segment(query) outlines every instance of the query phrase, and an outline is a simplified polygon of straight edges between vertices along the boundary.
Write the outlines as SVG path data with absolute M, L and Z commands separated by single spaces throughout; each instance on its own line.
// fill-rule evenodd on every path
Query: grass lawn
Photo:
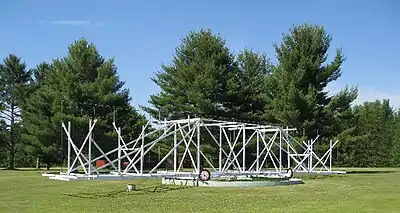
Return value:
M 66 182 L 51 180 L 40 176 L 40 171 L 0 171 L 0 213 L 10 212 L 14 213 L 27 212 L 72 212 L 76 213 L 91 212 L 187 212 L 319 212 L 400 212 L 400 169 L 344 169 L 348 171 L 357 171 L 350 174 L 326 177 L 310 177 L 304 176 L 305 184 L 290 186 L 280 186 L 260 188 L 187 188 L 163 186 L 160 180 L 101 181 Z M 126 183 L 137 183 L 138 191 L 127 193 L 125 189 Z

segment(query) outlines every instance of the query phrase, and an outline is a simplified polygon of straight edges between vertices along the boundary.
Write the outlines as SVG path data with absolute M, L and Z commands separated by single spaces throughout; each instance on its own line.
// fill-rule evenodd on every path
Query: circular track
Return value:
M 199 178 L 201 181 L 206 181 L 210 180 L 211 176 L 211 174 L 208 170 L 204 169 L 203 169 L 200 171 Z

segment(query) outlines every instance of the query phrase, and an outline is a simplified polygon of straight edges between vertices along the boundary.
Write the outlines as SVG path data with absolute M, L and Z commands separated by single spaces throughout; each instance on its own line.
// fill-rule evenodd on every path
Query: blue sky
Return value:
M 189 31 L 204 28 L 210 28 L 216 33 L 220 33 L 227 41 L 232 50 L 238 51 L 246 47 L 265 53 L 274 60 L 273 42 L 280 42 L 282 33 L 287 32 L 292 25 L 305 23 L 322 24 L 333 37 L 332 48 L 342 47 L 347 60 L 342 68 L 343 74 L 339 80 L 328 87 L 331 92 L 337 92 L 346 85 L 358 85 L 361 94 L 355 103 L 389 97 L 395 107 L 400 107 L 400 84 L 396 82 L 400 77 L 400 15 L 395 13 L 400 10 L 400 3 L 395 0 L 378 1 L 380 0 L 350 1 L 341 0 L 267 1 L 256 0 L 242 1 L 235 0 L 215 1 L 208 0 L 196 1 L 173 0 L 165 1 L 140 1 L 136 0 L 126 1 L 96 1 L 92 0 L 80 1 L 75 0 L 69 1 L 39 0 L 35 1 L 3 0 L 0 16 L 1 34 L 0 57 L 4 58 L 10 53 L 18 54 L 31 68 L 42 61 L 50 61 L 52 58 L 66 56 L 68 45 L 82 36 L 95 44 L 105 58 L 115 58 L 119 73 L 129 89 L 135 106 L 146 104 L 150 94 L 158 92 L 158 88 L 150 79 L 163 63 L 169 63 L 176 47 Z

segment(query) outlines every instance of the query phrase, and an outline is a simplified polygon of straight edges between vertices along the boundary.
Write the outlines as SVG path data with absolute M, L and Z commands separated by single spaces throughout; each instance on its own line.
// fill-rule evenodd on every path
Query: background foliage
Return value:
M 235 54 L 229 48 L 226 41 L 219 35 L 208 29 L 190 32 L 182 39 L 182 43 L 177 47 L 171 64 L 161 66 L 162 70 L 151 79 L 161 88 L 161 92 L 149 97 L 149 106 L 141 106 L 151 117 L 171 119 L 201 116 L 269 123 L 298 128 L 299 137 L 314 138 L 317 134 L 324 138 L 319 146 L 325 146 L 331 138 L 339 139 L 340 143 L 335 151 L 335 165 L 340 166 L 379 167 L 386 166 L 400 166 L 400 114 L 398 110 L 391 107 L 389 100 L 372 100 L 359 105 L 352 104 L 358 95 L 357 87 L 349 85 L 333 96 L 328 95 L 327 88 L 328 84 L 339 79 L 342 73 L 341 67 L 346 58 L 343 50 L 337 48 L 332 61 L 327 60 L 332 38 L 325 30 L 323 26 L 305 24 L 291 27 L 275 47 L 278 63 L 272 64 L 266 54 L 255 52 L 251 49 L 245 49 Z M 61 121 L 72 121 L 73 141 L 83 141 L 88 128 L 88 119 L 93 118 L 99 119 L 93 136 L 105 152 L 112 149 L 116 142 L 116 134 L 111 125 L 115 115 L 121 122 L 123 135 L 132 138 L 140 133 L 142 127 L 147 121 L 130 103 L 129 90 L 124 87 L 124 82 L 120 79 L 113 60 L 103 58 L 94 45 L 84 39 L 79 39 L 69 46 L 65 57 L 53 59 L 50 63 L 42 62 L 32 69 L 27 68 L 22 59 L 15 55 L 8 55 L 0 65 L 0 160 L 0 167 L 33 167 L 37 159 L 48 167 L 55 165 L 64 165 L 66 158 L 66 137 L 62 135 Z M 210 146 L 204 151 L 209 157 L 216 151 Z M 155 155 L 147 161 L 153 161 L 160 156 Z M 162 146 L 158 154 L 165 152 Z

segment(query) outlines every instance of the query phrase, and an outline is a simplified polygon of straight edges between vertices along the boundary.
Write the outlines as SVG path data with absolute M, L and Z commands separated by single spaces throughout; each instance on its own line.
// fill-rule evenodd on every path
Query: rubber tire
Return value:
M 289 179 L 293 177 L 293 170 L 290 168 L 288 168 L 287 171 L 288 174 L 290 171 L 290 175 Z
M 211 176 L 211 175 L 210 171 L 206 169 L 202 169 L 199 175 L 199 179 L 202 181 L 206 181 L 210 180 Z M 207 172 L 208 174 L 208 178 L 204 179 L 202 178 L 201 173 L 204 173 L 202 172 Z

